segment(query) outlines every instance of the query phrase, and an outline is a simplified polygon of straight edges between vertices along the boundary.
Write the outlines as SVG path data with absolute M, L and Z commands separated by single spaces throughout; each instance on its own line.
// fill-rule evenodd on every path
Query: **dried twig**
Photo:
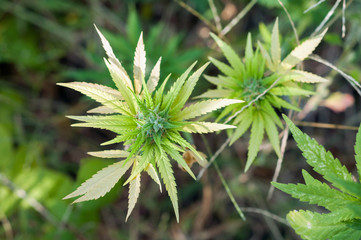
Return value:
M 311 35 L 312 36 L 314 36 L 318 34 L 330 18 L 334 13 L 339 4 L 340 4 L 341 0 L 337 0 L 331 9 L 327 14 L 320 24 L 314 31 Z
M 216 8 L 213 0 L 208 0 L 210 7 L 212 11 L 213 16 L 215 21 L 216 27 L 218 31 L 216 32 L 220 32 L 222 29 L 220 18 Z

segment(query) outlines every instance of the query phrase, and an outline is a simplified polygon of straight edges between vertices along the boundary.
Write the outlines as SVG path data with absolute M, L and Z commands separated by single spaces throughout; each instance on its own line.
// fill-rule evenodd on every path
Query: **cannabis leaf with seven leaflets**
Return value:
M 295 210 L 288 213 L 287 219 L 298 234 L 304 239 L 317 240 L 329 239 L 338 240 L 357 240 L 361 239 L 361 135 L 361 124 L 356 138 L 355 151 L 355 156 L 359 179 L 358 182 L 344 166 L 320 145 L 316 141 L 300 131 L 285 115 L 284 117 L 296 142 L 307 162 L 317 172 L 323 176 L 323 178 L 331 183 L 333 187 L 314 178 L 305 170 L 301 171 L 305 180 L 305 184 L 290 184 L 272 183 L 274 186 L 300 200 L 312 204 L 316 204 L 327 209 L 330 212 L 321 214 L 316 212 L 299 210 Z
M 281 96 L 310 95 L 314 92 L 302 89 L 296 82 L 308 83 L 323 82 L 327 80 L 306 71 L 294 70 L 292 68 L 310 55 L 320 42 L 325 33 L 305 41 L 297 47 L 282 61 L 278 27 L 278 21 L 277 19 L 272 32 L 271 53 L 271 57 L 259 41 L 258 48 L 254 51 L 252 45 L 251 35 L 248 33 L 244 61 L 239 57 L 232 48 L 212 33 L 212 36 L 230 64 L 230 66 L 211 57 L 210 61 L 223 73 L 217 77 L 205 76 L 208 81 L 217 86 L 216 90 L 210 90 L 199 96 L 203 98 L 213 97 L 245 100 L 244 103 L 232 105 L 225 108 L 222 113 L 218 116 L 218 120 L 234 114 L 244 108 L 234 119 L 232 124 L 237 126 L 236 130 L 232 131 L 230 144 L 232 144 L 246 132 L 251 127 L 251 132 L 248 150 L 248 157 L 245 169 L 246 172 L 255 159 L 264 136 L 265 131 L 276 154 L 280 157 L 280 144 L 277 127 L 284 128 L 274 108 L 286 108 L 299 111 L 298 107 L 282 99 Z
M 160 87 L 156 89 L 159 80 L 161 57 L 153 68 L 147 83 L 145 82 L 146 54 L 141 33 L 136 49 L 134 60 L 134 79 L 133 83 L 121 64 L 115 56 L 109 43 L 97 28 L 97 30 L 108 58 L 104 59 L 118 90 L 101 85 L 82 82 L 60 83 L 59 85 L 74 89 L 90 97 L 103 105 L 88 112 L 101 115 L 75 116 L 67 116 L 72 119 L 82 121 L 71 126 L 99 128 L 114 131 L 118 135 L 112 140 L 102 144 L 106 145 L 116 143 L 122 143 L 129 146 L 128 151 L 118 150 L 110 150 L 98 152 L 90 152 L 91 155 L 104 158 L 125 158 L 124 161 L 117 162 L 99 171 L 64 199 L 80 196 L 75 202 L 96 199 L 103 196 L 115 185 L 128 169 L 132 168 L 130 176 L 124 185 L 129 184 L 129 203 L 127 219 L 133 209 L 138 198 L 140 190 L 140 175 L 145 170 L 155 182 L 161 187 L 157 172 L 159 171 L 172 202 L 176 217 L 179 222 L 178 204 L 176 184 L 171 165 L 170 158 L 174 160 L 194 178 L 196 178 L 180 153 L 188 150 L 192 151 L 200 165 L 204 166 L 206 162 L 203 156 L 196 151 L 194 147 L 181 136 L 180 132 L 199 133 L 207 133 L 235 127 L 230 125 L 207 122 L 191 121 L 189 120 L 228 105 L 242 102 L 241 100 L 231 99 L 225 99 L 209 100 L 196 103 L 184 108 L 186 102 L 190 96 L 200 76 L 208 64 L 203 66 L 189 77 L 188 77 L 195 64 L 188 68 L 174 83 L 168 92 L 164 94 L 164 89 L 170 75 L 166 78 Z

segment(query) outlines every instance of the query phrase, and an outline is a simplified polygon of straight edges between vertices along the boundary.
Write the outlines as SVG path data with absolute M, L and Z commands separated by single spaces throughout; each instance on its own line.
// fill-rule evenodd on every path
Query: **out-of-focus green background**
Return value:
M 176 78 L 192 63 L 198 59 L 198 66 L 207 61 L 208 56 L 222 58 L 209 36 L 210 28 L 175 1 L 43 0 L 0 0 L 0 239 L 247 239 L 299 239 L 291 228 L 255 212 L 253 208 L 264 209 L 284 218 L 288 210 L 309 207 L 276 190 L 271 201 L 265 201 L 277 160 L 269 144 L 265 142 L 256 164 L 247 174 L 243 173 L 247 147 L 247 136 L 225 150 L 217 160 L 227 182 L 239 205 L 245 208 L 247 221 L 241 221 L 212 166 L 198 183 L 174 165 L 178 187 L 181 221 L 177 225 L 167 193 L 159 193 L 157 186 L 144 177 L 139 201 L 128 222 L 124 223 L 127 206 L 127 190 L 120 181 L 109 194 L 99 200 L 73 205 L 61 199 L 97 171 L 113 161 L 88 157 L 86 152 L 102 150 L 99 144 L 111 138 L 111 133 L 94 129 L 72 128 L 65 115 L 81 115 L 94 106 L 93 102 L 74 91 L 56 86 L 57 82 L 84 81 L 114 86 L 103 62 L 104 52 L 93 25 L 97 25 L 109 40 L 117 56 L 130 74 L 136 43 L 142 30 L 147 53 L 147 72 L 162 55 L 161 79 L 170 73 Z M 305 69 L 329 78 L 331 83 L 317 88 L 320 98 L 303 120 L 310 122 L 318 122 L 352 126 L 359 126 L 361 117 L 361 98 L 348 82 L 335 72 L 318 63 L 306 61 Z M 342 20 L 342 9 L 340 4 L 331 18 L 330 29 L 316 52 L 360 82 L 361 76 L 361 52 L 360 48 L 361 32 L 361 2 L 348 0 L 348 7 L 345 12 L 346 24 L 346 38 L 341 38 Z M 254 39 L 262 40 L 260 29 L 264 38 L 273 25 L 275 18 L 279 17 L 283 54 L 288 53 L 296 44 L 292 30 L 286 15 L 277 0 L 259 0 L 224 38 L 242 55 L 247 32 L 252 32 Z M 353 145 L 356 132 L 352 130 L 324 129 L 314 126 L 303 129 L 339 157 L 350 170 L 354 170 Z M 301 39 L 310 35 L 330 10 L 335 1 L 327 1 L 307 13 L 302 12 L 318 1 L 300 1 L 282 0 L 295 23 Z M 279 182 L 301 182 L 301 168 L 309 168 L 290 138 Z M 250 2 L 243 0 L 214 0 L 223 28 Z M 188 1 L 183 2 L 214 24 L 209 1 Z M 206 136 L 214 150 L 226 140 L 226 134 Z M 209 86 L 202 77 L 194 94 L 203 93 Z M 198 149 L 207 152 L 199 136 L 194 136 L 194 142 Z M 209 66 L 206 74 L 217 74 L 216 68 Z M 301 106 L 311 103 L 306 100 L 301 102 Z M 197 174 L 199 167 L 194 165 L 193 169 Z

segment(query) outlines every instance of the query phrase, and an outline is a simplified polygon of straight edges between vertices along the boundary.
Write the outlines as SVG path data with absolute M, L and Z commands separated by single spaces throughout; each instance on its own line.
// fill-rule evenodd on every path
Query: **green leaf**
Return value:
M 258 45 L 262 55 L 265 60 L 266 65 L 271 71 L 275 72 L 277 70 L 276 65 L 275 67 L 271 59 L 271 58 L 268 53 L 265 49 L 263 45 L 258 40 Z
M 179 151 L 174 150 L 173 146 L 164 145 L 161 147 L 163 147 L 166 153 L 170 155 L 170 157 L 171 157 L 181 166 L 190 174 L 192 178 L 196 180 L 196 178 L 192 171 L 187 164 L 183 158 L 178 152 Z
M 181 131 L 183 131 L 191 133 L 208 133 L 222 130 L 226 129 L 235 128 L 237 127 L 231 125 L 223 124 L 208 122 L 195 122 L 186 125 L 182 127 Z
M 332 182 L 332 179 L 330 178 L 335 176 L 346 181 L 353 182 L 352 174 L 350 174 L 345 166 L 342 166 L 338 159 L 333 158 L 331 153 L 326 151 L 322 146 L 318 144 L 316 140 L 312 139 L 307 135 L 301 132 L 291 121 L 287 116 L 283 115 L 283 117 L 288 125 L 297 144 L 306 159 L 307 163 L 313 167 L 315 171 L 324 176 L 325 179 Z M 333 186 L 338 187 L 338 183 Z
M 219 77 L 207 76 L 209 75 L 204 75 L 204 78 L 211 83 L 219 87 L 231 88 L 235 88 L 238 87 L 237 81 L 238 80 L 232 77 L 230 77 L 219 75 L 217 76 Z
M 355 150 L 355 157 L 357 169 L 359 177 L 359 181 L 361 181 L 361 124 L 358 130 L 358 131 L 358 132 L 356 136 L 356 140 L 354 148 Z
M 313 212 L 300 210 L 301 211 L 294 211 L 290 212 L 287 216 L 287 220 L 299 235 L 304 239 L 316 240 L 321 240 L 332 239 L 335 235 L 348 230 L 347 223 L 342 223 L 340 218 L 335 214 L 329 213 L 331 214 L 321 214 Z
M 146 64 L 146 54 L 144 45 L 143 40 L 143 33 L 141 32 L 136 49 L 134 59 L 134 82 L 135 94 L 139 94 L 141 90 L 142 82 L 144 81 Z
M 124 161 L 120 161 L 108 166 L 99 171 L 95 174 L 89 179 L 83 183 L 75 191 L 63 198 L 64 199 L 72 198 L 74 197 L 81 196 L 72 203 L 75 203 L 90 200 L 97 199 L 105 195 L 119 180 L 130 167 L 134 161 L 128 161 L 124 166 Z
M 102 158 L 124 158 L 128 157 L 129 153 L 129 152 L 121 150 L 103 150 L 105 151 L 89 152 L 88 153 L 89 155 Z
M 209 65 L 209 62 L 205 64 L 190 76 L 186 82 L 185 82 L 180 91 L 177 97 L 174 101 L 172 108 L 172 112 L 178 112 L 184 105 L 189 98 L 200 76 L 208 65 Z
M 221 72 L 227 76 L 230 76 L 235 77 L 239 76 L 239 73 L 238 73 L 233 69 L 226 64 L 218 60 L 211 57 L 207 58 L 212 62 L 212 64 L 216 66 Z
M 285 70 L 293 68 L 294 66 L 302 61 L 311 54 L 321 41 L 323 37 L 327 31 L 327 29 L 320 34 L 305 41 L 295 48 L 281 63 L 281 67 Z
M 231 138 L 229 146 L 230 145 L 231 145 L 238 139 L 248 130 L 251 125 L 253 121 L 253 112 L 251 107 L 246 109 L 245 109 L 242 116 L 242 120 L 241 120 Z M 236 117 L 235 122 L 237 119 Z
M 252 60 L 254 55 L 253 56 L 253 51 L 252 42 L 251 33 L 248 33 L 247 37 L 247 41 L 245 51 L 245 56 L 246 62 L 248 62 Z M 243 65 L 242 63 L 240 64 L 239 63 L 237 67 L 238 69 L 240 65 Z M 237 68 L 235 67 L 234 67 L 235 69 Z
M 279 66 L 279 65 L 281 61 L 281 52 L 279 36 L 278 22 L 278 18 L 277 17 L 272 31 L 271 44 L 271 53 L 272 59 L 274 66 Z
M 158 161 L 157 162 L 159 171 L 165 185 L 167 191 L 172 203 L 175 213 L 177 221 L 178 222 L 179 222 L 179 218 L 178 201 L 177 193 L 176 184 L 172 169 L 169 160 L 163 150 L 159 150 L 158 149 L 159 153 L 157 157 Z
M 180 112 L 177 114 L 176 119 L 185 120 L 191 119 L 205 114 L 226 106 L 233 104 L 240 103 L 244 102 L 244 101 L 236 99 L 219 99 L 215 100 L 211 100 L 201 101 L 191 105 L 189 107 L 185 108 Z
M 360 183 L 356 182 L 352 182 L 344 180 L 330 174 L 329 179 L 332 180 L 332 183 L 336 183 L 338 188 L 344 192 L 349 194 L 349 195 L 357 197 L 357 198 L 361 199 L 361 188 Z
M 248 151 L 247 164 L 246 162 L 245 172 L 247 172 L 249 168 L 255 159 L 257 155 L 264 136 L 264 121 L 261 114 L 257 112 L 254 112 L 253 121 L 249 143 Z
M 273 120 L 268 114 L 267 112 L 262 112 L 262 114 L 264 121 L 264 126 L 269 140 L 278 157 L 281 157 L 280 146 L 279 134 L 276 126 L 274 121 Z
M 238 71 L 236 70 L 240 68 L 238 67 L 243 64 L 240 58 L 239 57 L 231 47 L 216 36 L 215 34 L 211 33 L 210 34 L 211 36 L 215 41 L 220 48 L 227 60 L 231 65 L 233 67 L 234 71 Z
M 311 204 L 316 204 L 324 207 L 331 211 L 335 211 L 349 204 L 353 203 L 358 200 L 353 197 L 329 187 L 326 183 L 323 183 L 313 178 L 307 171 L 303 170 L 302 173 L 306 184 L 283 184 L 272 182 L 272 185 L 281 190 L 304 202 L 307 202 Z
M 97 107 L 87 111 L 87 113 L 96 114 L 112 114 L 117 113 L 117 112 L 110 108 L 105 106 L 101 106 Z

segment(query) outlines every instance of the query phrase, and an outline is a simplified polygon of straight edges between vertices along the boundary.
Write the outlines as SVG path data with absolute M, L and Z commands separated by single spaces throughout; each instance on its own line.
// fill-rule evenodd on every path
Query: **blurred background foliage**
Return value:
M 61 199 L 98 170 L 112 162 L 88 157 L 85 152 L 101 150 L 99 144 L 113 137 L 108 132 L 91 129 L 70 129 L 70 122 L 63 115 L 80 115 L 92 107 L 89 101 L 75 92 L 55 86 L 56 82 L 80 81 L 93 82 L 113 86 L 102 59 L 104 53 L 92 24 L 97 25 L 109 40 L 116 54 L 130 74 L 134 51 L 140 32 L 144 34 L 149 68 L 162 56 L 161 79 L 170 73 L 177 78 L 187 66 L 197 60 L 201 64 L 207 61 L 208 56 L 222 58 L 209 36 L 212 29 L 182 6 L 187 5 L 214 25 L 212 10 L 208 1 L 156 1 L 148 0 L 130 1 L 84 0 L 80 1 L 44 0 L 0 0 L 0 235 L 0 239 L 279 239 L 298 239 L 291 228 L 259 213 L 259 209 L 267 210 L 283 218 L 289 210 L 305 207 L 302 203 L 276 191 L 271 200 L 265 201 L 276 164 L 276 157 L 268 143 L 262 144 L 262 151 L 251 171 L 243 174 L 248 138 L 244 137 L 222 153 L 217 161 L 224 176 L 239 205 L 244 209 L 247 218 L 245 222 L 240 219 L 228 197 L 213 167 L 196 183 L 179 169 L 175 168 L 179 191 L 181 219 L 180 225 L 175 223 L 170 202 L 165 194 L 159 194 L 156 186 L 145 179 L 140 201 L 128 223 L 124 222 L 127 203 L 127 198 L 121 182 L 105 197 L 96 201 L 73 205 Z M 321 64 L 306 60 L 305 69 L 329 78 L 331 83 L 317 86 L 317 96 L 300 102 L 304 121 L 353 126 L 358 126 L 361 118 L 361 105 L 360 96 L 342 76 Z M 316 53 L 360 82 L 361 76 L 361 34 L 360 1 L 347 0 L 346 15 L 346 36 L 342 39 L 342 3 L 336 10 L 329 22 L 329 31 Z M 277 0 L 259 0 L 223 38 L 241 53 L 245 45 L 247 32 L 251 32 L 255 39 L 267 39 L 275 18 L 279 17 L 283 53 L 287 53 L 297 45 L 292 29 L 285 13 Z M 349 170 L 355 170 L 352 149 L 356 131 L 333 128 L 324 129 L 313 124 L 303 129 L 340 158 Z M 301 40 L 308 37 L 321 22 L 336 1 L 327 1 L 306 13 L 303 12 L 318 1 L 283 1 L 294 22 Z M 279 182 L 301 182 L 301 168 L 309 169 L 293 142 L 289 140 Z M 213 0 L 223 28 L 250 3 L 245 0 Z M 226 133 L 206 136 L 211 149 L 216 149 L 226 140 Z M 206 147 L 199 136 L 194 136 L 194 144 L 202 151 L 206 152 Z M 195 94 L 199 94 L 209 87 L 205 81 L 200 81 Z M 209 66 L 206 74 L 217 74 L 216 68 Z M 193 170 L 197 173 L 200 169 L 194 165 Z

